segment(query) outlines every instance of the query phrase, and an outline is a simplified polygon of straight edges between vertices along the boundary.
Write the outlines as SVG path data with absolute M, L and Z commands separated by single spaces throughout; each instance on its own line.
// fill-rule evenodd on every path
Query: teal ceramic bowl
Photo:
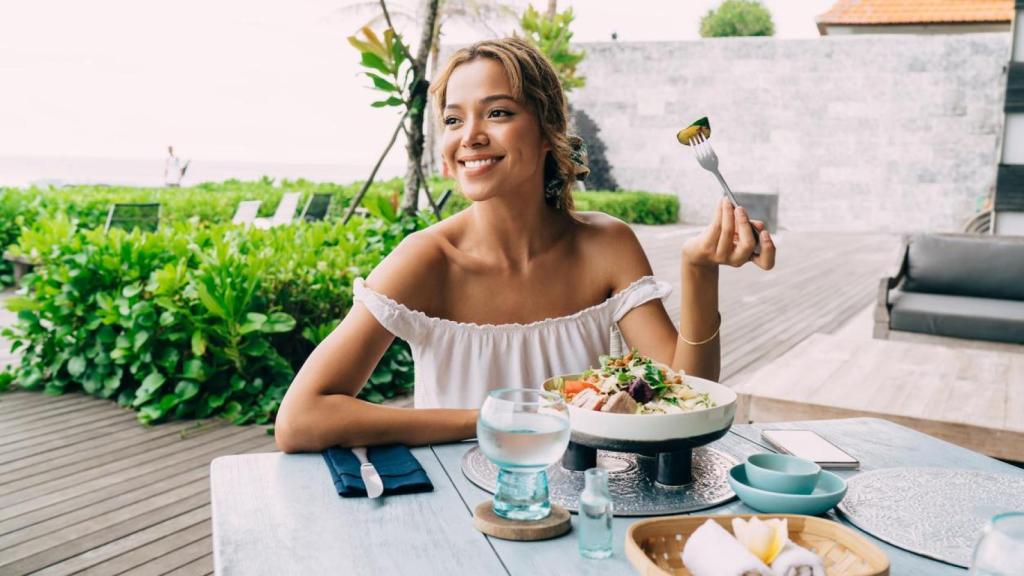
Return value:
M 782 493 L 808 495 L 812 493 L 817 485 L 821 467 L 815 462 L 790 455 L 770 453 L 761 453 L 748 456 L 745 465 L 745 472 L 751 486 L 763 490 Z
M 814 491 L 809 495 L 786 494 L 762 490 L 751 486 L 745 470 L 745 464 L 740 463 L 734 466 L 729 472 L 728 480 L 731 487 L 743 503 L 754 509 L 764 513 L 817 515 L 822 514 L 837 505 L 845 496 L 847 489 L 846 481 L 835 474 L 825 470 L 820 472 Z

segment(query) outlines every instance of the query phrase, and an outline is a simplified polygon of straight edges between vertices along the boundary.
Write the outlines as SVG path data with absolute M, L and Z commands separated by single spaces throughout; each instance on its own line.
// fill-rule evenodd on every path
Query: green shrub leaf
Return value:
M 266 333 L 283 333 L 292 331 L 296 325 L 295 319 L 286 313 L 280 312 L 274 312 L 262 327 L 262 331 Z
M 165 381 L 165 377 L 158 372 L 151 372 L 144 380 L 136 392 L 135 398 L 132 404 L 135 408 L 141 406 L 150 400 L 156 393 Z
M 227 318 L 226 312 L 224 308 L 218 300 L 212 296 L 206 286 L 200 283 L 196 288 L 199 299 L 209 312 L 221 318 Z
M 119 368 L 115 373 L 108 376 L 104 379 L 101 396 L 105 398 L 109 398 L 117 391 L 121 384 L 121 372 Z
M 197 330 L 192 333 L 191 342 L 191 348 L 194 355 L 202 357 L 206 351 L 206 342 L 201 331 Z
M 203 381 L 205 378 L 204 369 L 202 361 L 198 359 L 190 359 L 184 363 L 182 375 L 185 378 L 197 381 Z
M 214 409 L 218 408 L 224 404 L 227 394 L 212 394 L 207 397 L 206 402 L 210 409 Z
M 261 330 L 267 321 L 267 316 L 264 314 L 252 312 L 247 313 L 245 321 L 240 328 L 240 333 L 245 334 Z
M 133 350 L 137 352 L 141 349 L 144 344 L 149 340 L 150 334 L 147 330 L 141 330 L 135 334 L 133 341 Z
M 138 419 L 142 424 L 149 424 L 158 420 L 164 416 L 164 411 L 158 406 L 148 405 L 141 408 Z
M 162 413 L 166 413 L 178 404 L 180 400 L 176 394 L 166 394 L 160 399 L 159 406 Z
M 78 377 L 86 370 L 86 359 L 81 356 L 75 356 L 70 359 L 67 366 L 68 372 L 72 377 Z
M 180 380 L 176 386 L 174 392 L 182 402 L 188 400 L 196 396 L 200 389 L 199 385 L 196 382 L 188 380 Z

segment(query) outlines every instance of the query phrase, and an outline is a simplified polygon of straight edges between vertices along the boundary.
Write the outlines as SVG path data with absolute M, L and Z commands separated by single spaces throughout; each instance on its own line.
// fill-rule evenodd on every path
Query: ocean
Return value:
M 77 157 L 0 157 L 0 186 L 17 187 L 81 184 L 98 184 L 155 187 L 164 186 L 164 158 L 99 158 Z M 182 182 L 183 187 L 209 181 L 221 181 L 229 179 L 254 180 L 267 176 L 280 180 L 302 178 L 313 181 L 347 183 L 368 178 L 372 166 L 340 164 L 297 164 L 262 162 L 230 162 L 193 159 Z M 379 169 L 376 180 L 404 175 L 404 165 L 385 164 Z

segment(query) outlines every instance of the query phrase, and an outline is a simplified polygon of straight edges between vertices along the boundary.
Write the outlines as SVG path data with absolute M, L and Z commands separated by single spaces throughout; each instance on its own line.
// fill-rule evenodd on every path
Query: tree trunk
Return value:
M 547 14 L 548 18 L 552 18 L 557 15 L 557 0 L 548 0 L 547 10 Z
M 413 87 L 411 97 L 414 106 L 409 115 L 409 124 L 407 146 L 407 164 L 401 210 L 408 214 L 415 214 L 418 209 L 418 197 L 421 186 L 426 188 L 426 182 L 421 182 L 419 177 L 422 172 L 424 145 L 423 124 L 425 115 L 428 83 L 426 79 L 426 66 L 433 41 L 438 10 L 439 0 L 425 0 L 427 9 L 416 57 L 413 62 Z
M 425 121 L 427 122 L 426 133 L 426 153 L 425 163 L 426 169 L 425 173 L 428 177 L 438 173 L 436 162 L 436 118 L 432 117 L 429 101 Z M 434 38 L 433 44 L 431 48 L 430 61 L 427 68 L 428 78 L 431 79 L 438 73 L 439 62 L 440 40 L 439 36 L 440 28 L 438 25 Z

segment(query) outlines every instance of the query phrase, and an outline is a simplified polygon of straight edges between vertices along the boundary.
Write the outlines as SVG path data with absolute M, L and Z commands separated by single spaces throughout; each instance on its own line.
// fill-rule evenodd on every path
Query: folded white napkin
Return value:
M 821 559 L 818 555 L 789 541 L 772 563 L 771 568 L 773 576 L 827 576 Z
M 709 519 L 703 524 L 687 539 L 682 556 L 683 563 L 693 576 L 773 576 L 769 567 L 751 553 L 727 531 L 716 522 Z

